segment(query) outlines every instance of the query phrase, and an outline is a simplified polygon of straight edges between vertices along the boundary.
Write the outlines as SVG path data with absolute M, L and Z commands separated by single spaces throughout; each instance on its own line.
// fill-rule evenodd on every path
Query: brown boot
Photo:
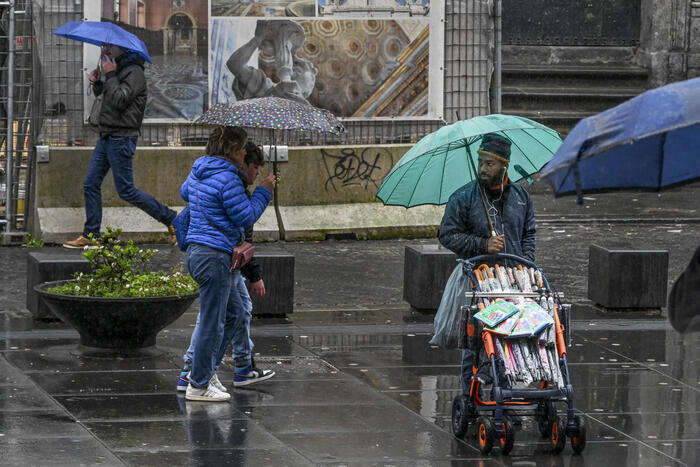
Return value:
M 170 234 L 170 242 L 173 246 L 177 244 L 177 239 L 174 227 L 172 224 L 167 226 L 169 234 Z
M 62 246 L 66 248 L 75 249 L 84 249 L 85 247 L 89 247 L 93 246 L 93 242 L 89 239 L 82 235 L 72 241 L 65 242 Z

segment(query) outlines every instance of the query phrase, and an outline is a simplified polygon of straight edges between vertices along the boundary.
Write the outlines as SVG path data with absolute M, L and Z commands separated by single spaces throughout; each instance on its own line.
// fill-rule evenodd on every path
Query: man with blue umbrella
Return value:
M 484 254 L 509 253 L 534 261 L 535 243 L 535 222 L 533 205 L 526 190 L 520 185 L 509 183 L 507 172 L 511 153 L 511 143 L 509 139 L 497 133 L 490 133 L 483 136 L 478 152 L 478 179 L 468 183 L 453 193 L 450 197 L 442 220 L 438 235 L 441 244 L 452 251 L 460 258 L 468 258 Z M 469 389 L 474 359 L 473 352 L 467 349 L 462 350 L 462 376 L 463 388 L 465 392 Z
M 85 200 L 86 220 L 83 232 L 77 239 L 62 244 L 68 248 L 81 248 L 91 245 L 90 234 L 99 238 L 102 216 L 101 184 L 108 171 L 112 169 L 115 185 L 120 198 L 141 209 L 154 218 L 168 227 L 174 244 L 174 231 L 171 224 L 177 213 L 159 202 L 150 195 L 135 188 L 133 181 L 132 160 L 145 111 L 147 95 L 143 53 L 126 49 L 114 44 L 102 44 L 101 66 L 94 69 L 88 76 L 95 96 L 101 99 L 101 106 L 92 108 L 97 115 L 91 115 L 90 121 L 95 121 L 100 137 L 91 158 L 88 170 L 83 183 Z

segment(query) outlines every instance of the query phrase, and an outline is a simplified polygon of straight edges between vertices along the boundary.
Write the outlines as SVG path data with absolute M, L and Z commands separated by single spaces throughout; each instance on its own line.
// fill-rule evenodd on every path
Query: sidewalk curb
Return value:
M 536 222 L 541 223 L 616 223 L 627 224 L 631 223 L 652 224 L 693 224 L 700 223 L 700 218 L 574 218 L 570 217 L 562 218 L 543 218 L 536 216 L 535 217 Z

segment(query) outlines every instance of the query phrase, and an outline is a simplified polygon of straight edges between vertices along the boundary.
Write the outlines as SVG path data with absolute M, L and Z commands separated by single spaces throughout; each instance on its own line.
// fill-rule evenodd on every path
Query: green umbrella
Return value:
M 382 182 L 377 195 L 386 205 L 398 205 L 410 207 L 426 204 L 440 205 L 447 203 L 452 193 L 465 184 L 477 178 L 476 165 L 478 157 L 477 151 L 483 134 L 498 133 L 511 140 L 511 154 L 507 177 L 513 182 L 529 177 L 540 170 L 552 157 L 563 142 L 557 132 L 541 124 L 523 117 L 494 114 L 476 117 L 445 126 L 421 139 L 399 160 Z

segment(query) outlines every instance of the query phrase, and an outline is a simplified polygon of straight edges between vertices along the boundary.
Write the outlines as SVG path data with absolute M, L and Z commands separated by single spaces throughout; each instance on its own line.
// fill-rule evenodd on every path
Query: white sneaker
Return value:
M 232 397 L 228 393 L 219 391 L 211 382 L 206 388 L 196 388 L 189 384 L 187 388 L 185 398 L 189 400 L 211 402 L 221 402 L 228 401 Z
M 226 387 L 221 383 L 216 373 L 214 373 L 209 383 L 215 387 L 215 388 L 221 392 L 226 393 L 228 392 Z

